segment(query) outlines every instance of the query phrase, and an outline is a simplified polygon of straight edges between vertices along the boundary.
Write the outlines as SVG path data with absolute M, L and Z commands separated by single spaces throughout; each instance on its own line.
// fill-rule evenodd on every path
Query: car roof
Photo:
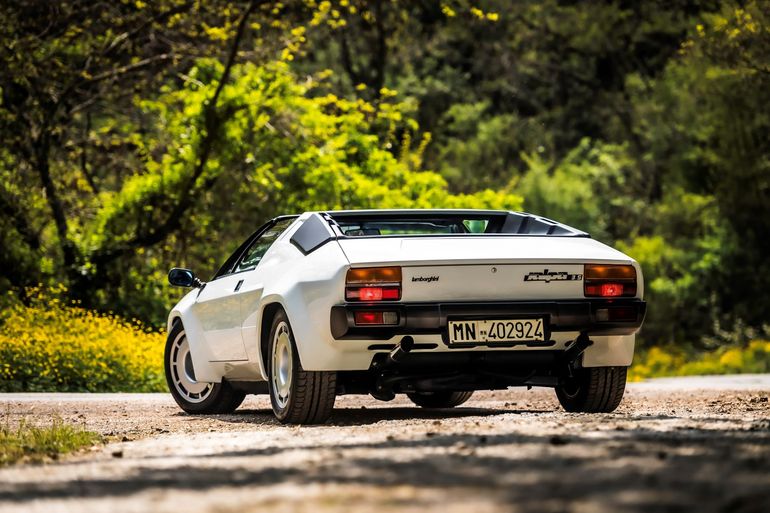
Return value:
M 371 216 L 383 215 L 381 216 L 396 215 L 424 215 L 428 214 L 449 215 L 505 215 L 511 213 L 515 213 L 524 214 L 521 212 L 516 212 L 505 210 L 477 209 L 361 209 L 359 210 L 330 210 L 318 211 L 318 213 L 325 213 L 334 216 L 358 216 L 362 215 Z

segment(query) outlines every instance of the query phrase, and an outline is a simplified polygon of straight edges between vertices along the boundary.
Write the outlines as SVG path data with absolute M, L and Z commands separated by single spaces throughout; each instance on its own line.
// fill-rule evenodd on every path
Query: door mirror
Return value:
M 168 280 L 171 285 L 183 287 L 200 287 L 203 283 L 195 275 L 193 271 L 183 268 L 172 268 L 168 274 Z

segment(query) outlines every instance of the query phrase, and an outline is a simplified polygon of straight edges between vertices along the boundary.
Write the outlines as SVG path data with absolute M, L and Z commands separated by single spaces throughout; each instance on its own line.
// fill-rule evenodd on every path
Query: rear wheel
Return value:
M 322 371 L 304 371 L 300 363 L 292 331 L 286 314 L 281 310 L 275 316 L 270 334 L 268 353 L 270 359 L 267 363 L 269 378 L 268 383 L 272 407 L 275 415 L 280 422 L 290 424 L 316 424 L 325 422 L 331 414 L 336 396 L 336 372 Z
M 621 402 L 625 388 L 627 371 L 627 367 L 599 367 L 577 369 L 574 376 L 555 388 L 556 394 L 561 405 L 567 412 L 608 413 L 615 410 Z
M 245 394 L 234 390 L 225 380 L 220 383 L 211 383 L 197 381 L 194 369 L 188 340 L 181 322 L 176 322 L 168 336 L 164 356 L 164 365 L 167 384 L 172 396 L 177 403 L 185 412 L 195 414 L 206 414 L 229 413 L 235 411 L 245 398 Z
M 437 392 L 416 392 L 406 394 L 415 405 L 425 408 L 449 408 L 461 405 L 470 399 L 473 393 L 472 391 L 441 391 Z

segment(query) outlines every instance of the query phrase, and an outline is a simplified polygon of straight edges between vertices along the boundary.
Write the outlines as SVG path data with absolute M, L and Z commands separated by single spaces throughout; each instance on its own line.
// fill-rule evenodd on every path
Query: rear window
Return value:
M 344 235 L 349 236 L 409 235 L 429 235 L 470 233 L 472 231 L 463 220 L 417 219 L 413 220 L 353 220 L 349 222 L 345 220 L 338 221 L 340 229 Z
M 466 234 L 495 234 L 541 236 L 587 236 L 586 233 L 546 218 L 526 213 L 498 211 L 450 211 L 446 210 L 406 211 L 375 211 L 337 211 L 324 214 L 333 220 L 332 224 L 343 237 L 432 236 Z

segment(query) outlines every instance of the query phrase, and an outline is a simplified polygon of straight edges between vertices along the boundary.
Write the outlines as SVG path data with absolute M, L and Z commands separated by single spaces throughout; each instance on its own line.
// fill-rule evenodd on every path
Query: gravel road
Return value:
M 338 397 L 337 408 L 329 424 L 315 427 L 285 427 L 273 421 L 267 397 L 250 397 L 236 414 L 204 417 L 184 415 L 166 394 L 0 394 L 0 421 L 47 423 L 54 415 L 106 435 L 112 443 L 43 465 L 19 465 L 0 469 L 0 512 L 15 512 L 142 512 L 374 512 L 439 510 L 443 513 L 522 511 L 553 512 L 770 512 L 770 375 L 753 376 L 664 379 L 629 385 L 622 406 L 612 415 L 567 414 L 560 410 L 552 391 L 515 389 L 507 392 L 477 393 L 468 404 L 453 410 L 429 411 L 417 409 L 403 399 L 384 404 L 361 396 Z

